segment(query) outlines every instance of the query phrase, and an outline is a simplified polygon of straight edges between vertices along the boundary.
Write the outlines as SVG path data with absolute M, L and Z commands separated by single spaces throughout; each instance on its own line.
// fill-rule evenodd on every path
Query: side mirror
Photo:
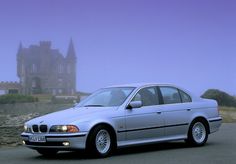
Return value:
M 128 104 L 127 109 L 138 108 L 142 107 L 142 102 L 140 101 L 131 101 L 129 105 Z

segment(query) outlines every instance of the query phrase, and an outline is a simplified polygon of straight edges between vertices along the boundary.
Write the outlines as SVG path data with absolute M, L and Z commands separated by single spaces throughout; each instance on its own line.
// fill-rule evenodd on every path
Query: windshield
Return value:
M 82 107 L 104 107 L 119 106 L 124 102 L 129 95 L 134 89 L 133 87 L 116 87 L 112 88 L 109 88 L 101 89 L 94 93 L 90 96 L 77 105 L 79 106 Z

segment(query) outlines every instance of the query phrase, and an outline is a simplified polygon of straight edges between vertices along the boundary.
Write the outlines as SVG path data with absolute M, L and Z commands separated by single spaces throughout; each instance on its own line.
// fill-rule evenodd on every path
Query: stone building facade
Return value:
M 20 84 L 17 82 L 5 82 L 1 81 L 0 84 L 0 95 L 9 94 L 15 94 L 20 93 L 22 89 Z
M 42 41 L 37 45 L 32 45 L 25 49 L 20 42 L 19 48 L 17 54 L 17 74 L 20 80 L 20 83 L 22 87 L 22 94 L 41 94 L 64 95 L 74 95 L 76 92 L 76 56 L 72 39 L 69 44 L 68 50 L 66 56 L 64 56 L 60 53 L 58 49 L 51 49 L 51 42 L 47 41 Z

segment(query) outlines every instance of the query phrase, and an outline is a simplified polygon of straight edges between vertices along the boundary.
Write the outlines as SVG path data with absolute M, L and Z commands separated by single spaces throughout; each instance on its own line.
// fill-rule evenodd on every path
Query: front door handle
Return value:
M 187 111 L 191 111 L 191 109 L 187 109 Z
M 161 114 L 161 112 L 157 112 L 157 114 Z

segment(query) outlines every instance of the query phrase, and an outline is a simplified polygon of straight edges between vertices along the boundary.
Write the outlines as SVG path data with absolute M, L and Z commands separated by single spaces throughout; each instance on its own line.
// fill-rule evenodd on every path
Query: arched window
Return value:
M 63 73 L 63 65 L 60 63 L 58 66 L 58 73 Z
M 34 73 L 38 72 L 37 71 L 37 67 L 35 63 L 33 63 L 31 68 L 31 72 Z
M 70 65 L 67 65 L 67 73 L 70 74 L 71 73 L 71 69 Z

